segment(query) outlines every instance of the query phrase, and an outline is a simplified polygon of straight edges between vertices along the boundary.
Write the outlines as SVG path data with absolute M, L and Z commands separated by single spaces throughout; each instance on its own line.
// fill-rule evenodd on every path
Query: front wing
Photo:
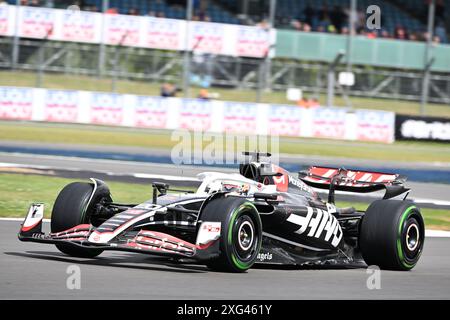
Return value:
M 186 241 L 166 233 L 146 230 L 126 230 L 116 237 L 106 243 L 96 243 L 88 240 L 97 228 L 89 224 L 81 224 L 67 230 L 59 232 L 46 234 L 42 230 L 44 208 L 43 204 L 32 204 L 19 232 L 18 237 L 20 241 L 26 241 L 53 244 L 66 244 L 80 247 L 88 249 L 95 249 L 124 251 L 184 258 L 192 258 L 198 260 L 208 260 L 216 257 L 219 253 L 219 240 L 221 228 L 220 223 L 216 222 L 202 222 L 198 230 L 197 240 L 195 244 Z

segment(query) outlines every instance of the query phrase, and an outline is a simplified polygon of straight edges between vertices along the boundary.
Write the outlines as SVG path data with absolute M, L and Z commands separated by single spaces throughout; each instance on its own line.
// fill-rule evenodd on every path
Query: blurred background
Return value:
M 383 1 L 361 0 L 357 1 L 343 0 L 300 1 L 288 0 L 208 0 L 105 0 L 63 1 L 39 0 L 3 1 L 1 12 L 0 66 L 4 72 L 0 77 L 0 84 L 83 90 L 93 90 L 150 95 L 160 95 L 164 81 L 173 86 L 178 97 L 198 97 L 202 88 L 213 98 L 238 101 L 297 104 L 285 97 L 287 88 L 300 88 L 306 100 L 317 100 L 322 105 L 333 105 L 435 115 L 448 115 L 450 83 L 450 49 L 448 45 L 450 2 L 443 0 L 390 0 Z M 351 86 L 335 81 L 336 101 L 327 99 L 330 67 L 335 72 L 337 80 L 340 72 L 351 71 L 355 76 Z M 368 7 L 374 5 L 379 8 L 378 29 L 369 29 L 367 24 L 372 12 Z M 187 19 L 194 21 L 188 33 L 183 22 Z M 19 12 L 14 11 L 16 3 L 28 7 Z M 22 71 L 10 75 L 6 70 Z M 203 24 L 198 22 L 212 22 L 221 24 Z
M 410 195 L 424 208 L 427 222 L 439 229 L 449 229 L 450 161 L 450 0 L 444 0 L 214 0 L 86 0 L 82 1 L 32 0 L 0 0 L 0 172 L 0 215 L 22 216 L 30 201 L 44 201 L 50 208 L 57 192 L 67 181 L 96 176 L 112 182 L 122 202 L 144 201 L 150 193 L 149 181 L 160 180 L 192 187 L 196 185 L 195 173 L 206 170 L 204 166 L 171 166 L 171 151 L 176 143 L 171 138 L 172 130 L 183 129 L 240 135 L 279 136 L 280 163 L 294 172 L 310 165 L 327 165 L 395 172 L 407 175 L 413 190 Z M 358 201 L 364 207 L 372 198 L 341 194 L 341 203 Z M 234 170 L 233 166 L 222 166 L 220 170 Z

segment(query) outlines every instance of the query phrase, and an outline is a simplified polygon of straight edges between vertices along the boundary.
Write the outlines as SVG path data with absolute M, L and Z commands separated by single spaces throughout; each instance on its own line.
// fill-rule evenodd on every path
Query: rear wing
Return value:
M 334 191 L 337 190 L 361 193 L 373 192 L 385 189 L 387 191 L 382 199 L 389 199 L 408 191 L 410 190 L 404 187 L 404 183 L 407 178 L 398 174 L 380 172 L 376 172 L 352 170 L 342 168 L 322 167 L 314 166 L 306 170 L 299 172 L 299 177 L 302 181 L 311 186 L 317 188 L 330 190 L 328 203 L 334 203 Z

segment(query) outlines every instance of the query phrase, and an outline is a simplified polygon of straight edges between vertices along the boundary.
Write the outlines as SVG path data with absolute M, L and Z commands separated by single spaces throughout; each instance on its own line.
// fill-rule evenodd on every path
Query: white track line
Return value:
M 436 230 L 430 230 L 426 229 L 425 234 L 426 237 L 443 237 L 447 238 L 450 237 L 450 231 Z
M 0 218 L 0 221 L 16 221 L 23 222 L 24 219 L 25 219 L 25 215 L 24 218 L 12 218 L 11 216 L 11 218 L 5 217 Z M 50 222 L 50 219 L 43 219 L 43 222 Z
M 192 177 L 184 177 L 169 175 L 150 174 L 142 173 L 135 173 L 131 175 L 137 178 L 152 179 L 159 179 L 177 181 L 192 181 L 199 182 L 200 180 L 196 178 Z
M 450 238 L 450 231 L 436 230 L 434 230 L 426 229 L 425 235 L 427 236 L 425 237 L 435 237 L 446 238 Z M 12 221 L 21 222 L 25 219 L 23 218 L 0 218 L 0 221 Z M 50 219 L 43 219 L 44 222 L 50 222 Z

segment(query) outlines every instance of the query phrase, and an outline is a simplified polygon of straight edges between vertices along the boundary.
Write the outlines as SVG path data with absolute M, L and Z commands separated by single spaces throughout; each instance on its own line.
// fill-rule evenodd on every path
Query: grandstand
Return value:
M 303 1 L 295 0 L 277 0 L 275 27 L 280 28 L 293 28 L 302 31 L 310 31 L 348 33 L 347 20 L 349 0 L 307 0 Z M 358 14 L 362 21 L 365 16 L 365 8 L 374 4 L 381 8 L 382 16 L 382 28 L 374 36 L 411 40 L 425 40 L 426 21 L 427 9 L 425 0 L 357 0 Z M 248 0 L 248 6 L 242 5 L 247 1 L 229 0 L 221 0 L 211 1 L 195 0 L 194 5 L 194 11 L 193 20 L 207 21 L 231 24 L 256 24 L 267 19 L 269 0 L 263 1 L 256 1 Z M 109 8 L 113 8 L 120 14 L 148 15 L 176 19 L 185 19 L 186 15 L 185 0 L 109 0 Z M 49 5 L 62 8 L 74 3 L 79 4 L 83 10 L 96 11 L 102 11 L 102 0 L 64 1 L 55 1 L 23 0 L 22 4 L 35 5 Z M 445 11 L 445 7 L 450 8 L 450 0 L 442 1 L 437 1 L 436 15 L 437 19 L 436 26 L 442 28 L 436 32 L 439 39 L 434 39 L 440 42 L 447 43 L 448 21 L 450 10 Z M 343 13 L 345 22 L 339 22 L 340 18 L 333 17 L 336 8 Z M 363 34 L 367 32 L 363 23 L 359 23 L 358 33 Z M 14 4 L 17 0 L 8 0 L 9 4 Z M 405 31 L 400 31 L 401 35 L 396 34 L 399 28 Z M 333 25 L 342 23 L 343 27 Z
M 319 10 L 327 9 L 329 13 L 336 7 L 344 8 L 349 6 L 349 0 L 322 0 L 308 1 L 286 0 L 278 0 L 276 10 L 276 27 L 289 27 L 292 20 L 297 19 L 303 21 L 314 20 L 310 17 L 306 16 L 306 9 L 309 5 L 317 15 Z M 358 0 L 358 9 L 361 13 L 370 5 L 378 5 L 381 9 L 383 21 L 383 27 L 387 30 L 393 33 L 395 27 L 400 25 L 411 31 L 420 31 L 424 29 L 425 25 L 393 3 L 389 1 Z M 225 4 L 230 8 L 238 8 L 238 0 L 222 0 L 221 2 Z M 260 9 L 260 15 L 251 15 L 252 19 L 256 21 L 264 18 L 264 12 Z M 312 25 L 313 30 L 317 30 L 317 25 Z M 317 24 L 321 21 L 313 21 L 313 24 Z

